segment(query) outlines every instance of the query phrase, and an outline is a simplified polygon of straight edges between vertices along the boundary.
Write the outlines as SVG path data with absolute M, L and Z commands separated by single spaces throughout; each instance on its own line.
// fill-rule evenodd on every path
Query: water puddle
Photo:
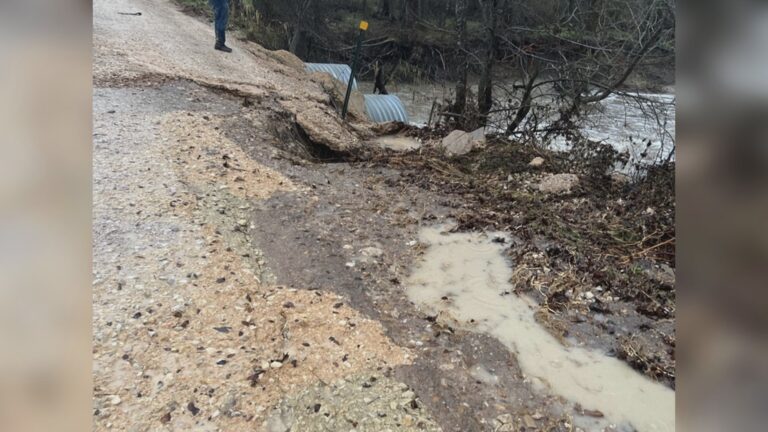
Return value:
M 432 310 L 446 312 L 469 328 L 494 336 L 516 354 L 523 372 L 532 379 L 538 388 L 560 396 L 589 410 L 598 410 L 606 416 L 601 420 L 591 420 L 590 431 L 613 424 L 621 430 L 654 431 L 673 431 L 675 427 L 675 395 L 674 391 L 641 375 L 619 360 L 598 352 L 575 346 L 565 346 L 534 320 L 534 304 L 532 300 L 509 293 L 514 288 L 508 282 L 513 272 L 502 253 L 504 245 L 493 240 L 504 234 L 446 233 L 446 227 L 433 227 L 422 229 L 419 240 L 429 245 L 422 261 L 417 265 L 407 283 L 409 298 L 417 304 Z

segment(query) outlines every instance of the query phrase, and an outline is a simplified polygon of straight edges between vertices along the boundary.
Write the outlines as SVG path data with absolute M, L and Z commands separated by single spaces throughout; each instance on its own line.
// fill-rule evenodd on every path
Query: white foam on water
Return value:
M 408 296 L 414 303 L 435 311 L 446 312 L 472 330 L 483 332 L 495 337 L 516 354 L 521 370 L 533 380 L 538 388 L 560 396 L 589 410 L 598 410 L 605 415 L 604 427 L 610 422 L 622 428 L 633 428 L 640 432 L 663 431 L 675 431 L 675 394 L 673 390 L 649 379 L 631 369 L 626 363 L 597 351 L 575 346 L 565 346 L 534 320 L 535 305 L 533 300 L 513 294 L 501 295 L 514 289 L 509 281 L 513 271 L 503 255 L 504 245 L 491 241 L 501 233 L 446 233 L 447 226 L 421 229 L 420 241 L 429 245 L 422 261 L 418 263 L 406 283 Z

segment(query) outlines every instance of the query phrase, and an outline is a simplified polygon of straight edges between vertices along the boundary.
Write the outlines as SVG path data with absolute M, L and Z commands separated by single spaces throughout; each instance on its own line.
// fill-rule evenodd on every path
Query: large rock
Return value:
M 553 194 L 570 193 L 574 187 L 576 187 L 579 183 L 579 177 L 574 174 L 553 174 L 542 179 L 538 186 L 540 191 L 546 193 Z
M 318 107 L 314 107 L 301 112 L 296 117 L 296 122 L 306 134 L 310 140 L 317 144 L 325 146 L 334 151 L 341 152 L 348 152 L 356 149 L 360 147 L 360 143 L 356 136 L 349 131 L 339 117 L 334 113 L 330 113 Z
M 312 80 L 320 84 L 333 100 L 333 102 L 341 111 L 346 94 L 346 85 L 334 78 L 331 74 L 324 72 L 312 72 L 310 75 Z M 348 110 L 348 115 L 360 121 L 368 121 L 367 113 L 365 107 L 365 100 L 363 94 L 358 91 L 353 90 L 351 94 Z
M 410 137 L 398 135 L 388 136 L 379 137 L 373 140 L 373 144 L 380 148 L 387 149 L 400 152 L 404 152 L 416 150 L 421 147 L 421 143 L 417 140 Z
M 469 133 L 460 130 L 456 130 L 452 132 L 441 141 L 441 146 L 447 155 L 452 156 L 464 155 L 477 148 L 483 147 L 486 142 L 484 128 L 481 128 Z

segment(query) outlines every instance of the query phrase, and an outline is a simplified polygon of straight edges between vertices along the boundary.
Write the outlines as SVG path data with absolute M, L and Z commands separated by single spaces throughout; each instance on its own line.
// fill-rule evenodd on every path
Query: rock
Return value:
M 531 161 L 528 165 L 532 167 L 539 167 L 543 166 L 544 162 L 545 162 L 544 158 L 540 157 L 535 157 L 535 158 L 531 160 Z
M 579 181 L 579 177 L 574 174 L 554 174 L 546 177 L 539 183 L 538 188 L 541 192 L 551 194 L 570 193 L 574 187 L 578 185 Z
M 341 152 L 348 152 L 353 150 L 359 148 L 359 140 L 351 133 L 346 128 L 339 117 L 334 113 L 332 114 L 318 107 L 314 107 L 301 112 L 296 117 L 296 121 L 299 127 L 305 132 L 309 139 L 315 143 L 326 147 L 334 151 Z
M 502 414 L 495 418 L 493 422 L 494 430 L 499 432 L 504 431 L 514 431 L 514 420 L 512 414 Z
M 382 256 L 384 252 L 383 251 L 382 249 L 375 247 L 367 247 L 360 250 L 361 255 L 368 257 L 376 258 Z
M 324 72 L 314 72 L 309 74 L 312 80 L 320 84 L 333 100 L 334 104 L 340 108 L 342 107 L 346 96 L 346 85 L 334 78 L 331 74 Z M 350 100 L 348 108 L 348 115 L 360 121 L 368 121 L 367 112 L 365 106 L 365 100 L 363 95 L 360 91 L 353 90 L 350 96 Z
M 484 146 L 486 141 L 483 127 L 470 133 L 459 130 L 455 130 L 443 139 L 440 145 L 448 156 L 464 155 L 477 148 L 480 148 Z
M 395 135 L 396 136 L 385 136 L 376 138 L 371 142 L 380 148 L 404 152 L 418 149 L 421 147 L 421 143 L 413 138 Z
M 194 416 L 197 415 L 200 411 L 200 409 L 193 403 L 195 402 L 189 402 L 187 406 L 187 410 Z
M 532 417 L 529 415 L 527 414 L 522 417 L 527 428 L 534 428 L 536 427 L 536 423 Z

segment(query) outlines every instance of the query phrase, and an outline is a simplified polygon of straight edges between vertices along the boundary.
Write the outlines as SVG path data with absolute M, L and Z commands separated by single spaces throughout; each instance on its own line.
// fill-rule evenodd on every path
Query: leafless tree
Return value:
M 469 62 L 469 57 L 467 49 L 467 0 L 456 0 L 456 23 L 457 45 L 458 56 L 459 60 L 458 65 L 458 78 L 456 86 L 456 93 L 454 105 L 452 111 L 460 116 L 464 115 L 466 109 Z

